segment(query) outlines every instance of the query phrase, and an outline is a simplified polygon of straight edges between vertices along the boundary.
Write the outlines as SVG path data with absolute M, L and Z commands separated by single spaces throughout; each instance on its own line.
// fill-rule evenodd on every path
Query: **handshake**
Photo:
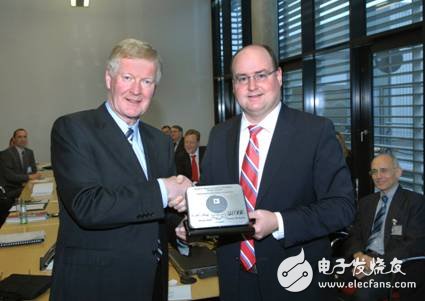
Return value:
M 183 212 L 187 210 L 187 205 L 185 197 L 186 190 L 193 185 L 191 181 L 186 177 L 182 175 L 178 175 L 177 177 L 175 176 L 163 179 L 163 181 L 167 191 L 168 205 L 169 207 L 173 208 L 179 212 Z

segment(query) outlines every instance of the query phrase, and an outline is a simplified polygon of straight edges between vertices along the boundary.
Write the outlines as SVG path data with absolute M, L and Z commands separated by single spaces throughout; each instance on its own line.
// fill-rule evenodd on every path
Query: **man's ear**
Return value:
M 402 169 L 398 167 L 397 166 L 395 173 L 396 171 L 396 174 L 397 178 L 400 178 L 402 174 Z
M 107 89 L 110 90 L 111 86 L 112 77 L 109 71 L 107 69 L 105 72 L 105 81 Z

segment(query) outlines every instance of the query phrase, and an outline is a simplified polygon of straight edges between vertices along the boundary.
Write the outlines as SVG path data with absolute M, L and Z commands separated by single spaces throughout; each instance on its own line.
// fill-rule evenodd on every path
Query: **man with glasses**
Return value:
M 251 237 L 227 237 L 220 240 L 217 253 L 220 287 L 220 301 L 248 300 L 263 301 L 292 300 L 332 300 L 328 290 L 319 288 L 316 282 L 328 279 L 317 271 L 318 260 L 331 255 L 331 249 L 327 235 L 350 224 L 354 217 L 355 207 L 349 170 L 346 165 L 331 122 L 326 119 L 291 109 L 281 102 L 282 72 L 270 48 L 262 45 L 250 45 L 239 50 L 233 58 L 232 66 L 234 94 L 244 113 L 212 128 L 202 166 L 201 185 L 240 183 L 243 189 L 250 218 L 254 221 L 255 234 Z M 312 267 L 312 283 L 302 291 L 291 292 L 279 284 L 277 272 L 282 260 L 299 255 L 303 252 L 304 256 L 298 263 L 306 259 Z M 184 239 L 184 230 L 181 226 L 176 233 Z
M 401 259 L 412 256 L 425 255 L 425 200 L 423 195 L 402 188 L 399 184 L 402 171 L 397 159 L 390 153 L 384 153 L 376 156 L 371 163 L 370 173 L 377 192 L 364 197 L 359 201 L 357 214 L 355 222 L 350 232 L 350 236 L 347 242 L 347 254 L 360 261 L 365 262 L 364 273 L 356 270 L 354 276 L 364 282 L 373 278 L 375 282 L 390 281 L 392 274 L 373 274 L 373 265 L 379 257 L 383 259 L 387 269 L 394 258 Z M 387 296 L 388 288 L 382 288 L 365 288 L 357 289 L 354 295 L 354 300 L 377 300 Z

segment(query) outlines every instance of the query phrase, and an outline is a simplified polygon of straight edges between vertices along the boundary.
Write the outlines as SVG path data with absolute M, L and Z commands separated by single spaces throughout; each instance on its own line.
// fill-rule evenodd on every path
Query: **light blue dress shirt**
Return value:
M 134 124 L 130 126 L 115 113 L 112 109 L 107 100 L 105 105 L 109 113 L 121 130 L 125 136 L 130 127 L 133 131 L 133 138 L 131 144 L 132 147 L 147 179 L 148 179 L 148 174 L 147 169 L 146 158 L 142 141 L 139 129 L 139 125 L 140 119 Z M 162 201 L 164 209 L 168 205 L 167 192 L 165 185 L 162 179 L 157 179 L 158 183 L 159 183 L 162 196 Z

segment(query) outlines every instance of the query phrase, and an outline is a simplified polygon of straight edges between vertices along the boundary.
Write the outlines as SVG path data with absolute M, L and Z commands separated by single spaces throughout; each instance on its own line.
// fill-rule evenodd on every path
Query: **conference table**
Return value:
M 0 234 L 7 234 L 37 231 L 45 231 L 46 234 L 44 242 L 27 245 L 0 248 L 0 279 L 4 279 L 11 274 L 51 275 L 51 270 L 40 271 L 40 259 L 56 241 L 59 224 L 59 219 L 57 216 L 59 211 L 59 207 L 56 189 L 53 189 L 51 195 L 47 196 L 49 200 L 46 210 L 49 216 L 46 220 L 30 222 L 26 224 L 12 223 L 5 223 L 0 230 Z M 195 276 L 196 282 L 190 285 L 191 295 L 191 299 L 185 300 L 200 300 L 210 298 L 218 297 L 219 293 L 217 277 L 210 277 L 201 279 Z M 35 197 L 31 196 L 33 188 L 37 181 L 33 182 L 28 182 L 20 195 L 20 199 L 27 200 L 37 200 L 41 198 L 47 199 L 46 196 L 41 197 Z M 181 285 L 179 275 L 171 264 L 169 266 L 169 280 L 175 280 L 177 289 Z M 43 171 L 44 182 L 50 181 L 54 184 L 53 175 L 51 171 Z M 47 301 L 49 298 L 49 290 L 36 299 L 38 301 Z

